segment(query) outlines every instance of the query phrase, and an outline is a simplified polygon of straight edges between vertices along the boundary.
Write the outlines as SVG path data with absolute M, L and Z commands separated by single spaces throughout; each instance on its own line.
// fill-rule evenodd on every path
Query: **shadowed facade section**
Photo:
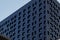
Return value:
M 11 40 L 7 37 L 3 37 L 5 36 L 0 35 L 0 40 Z

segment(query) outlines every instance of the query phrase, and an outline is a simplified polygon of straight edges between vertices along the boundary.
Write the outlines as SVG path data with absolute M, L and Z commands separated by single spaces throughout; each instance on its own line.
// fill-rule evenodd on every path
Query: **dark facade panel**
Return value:
M 58 4 L 56 0 L 47 0 L 47 31 L 48 35 L 47 36 L 48 40 L 58 40 L 60 37 L 60 26 L 59 28 L 60 22 L 60 18 L 59 20 L 60 13 L 60 9 L 59 2 Z

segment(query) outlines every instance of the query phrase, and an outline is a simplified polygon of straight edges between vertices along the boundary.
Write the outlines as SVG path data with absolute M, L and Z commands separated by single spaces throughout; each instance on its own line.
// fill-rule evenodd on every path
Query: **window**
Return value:
M 22 37 L 22 40 L 26 39 L 24 38 L 26 37 Z
M 34 7 L 34 4 L 31 5 Z
M 30 34 L 27 34 L 27 38 L 29 38 Z
M 39 32 L 41 32 L 42 28 L 43 27 L 39 28 Z
M 39 23 L 39 27 L 40 27 L 42 23 Z
M 31 7 L 32 6 L 28 6 L 28 11 Z
M 25 12 L 27 10 L 25 9 L 22 11 Z
M 43 8 L 39 8 L 39 13 L 42 9 Z
M 35 0 L 35 5 L 37 5 L 37 2 Z
M 28 15 L 31 11 L 30 9 L 28 12 Z
M 32 40 L 35 40 L 36 37 L 34 36 L 33 35 Z
M 42 33 L 40 33 L 39 36 L 40 39 L 42 34 Z
M 17 23 L 20 24 L 22 22 L 20 21 Z
M 39 16 L 43 15 L 41 14 L 43 13 L 39 13 Z
M 47 31 L 48 36 L 49 35 L 49 31 Z
M 21 17 L 22 16 L 18 17 L 18 20 L 22 19 L 21 18 Z
M 36 27 L 37 26 L 33 26 L 32 29 L 34 30 Z
M 18 30 L 21 26 L 22 25 L 18 25 Z
M 40 22 L 42 18 L 43 17 L 39 18 L 39 22 Z
M 21 14 L 21 12 L 19 12 L 19 17 Z
M 23 32 L 25 29 L 25 27 L 23 27 L 22 30 Z
M 30 26 L 30 24 L 28 24 L 27 27 L 28 29 Z
M 16 37 L 19 38 L 21 36 L 19 35 Z
M 36 17 L 35 15 L 33 18 L 33 21 Z
M 28 15 L 27 18 L 30 18 L 30 15 Z
M 18 30 L 18 32 L 19 34 L 21 30 Z
M 24 22 L 26 18 L 24 18 L 23 20 Z
M 32 13 L 32 16 L 34 16 L 34 13 Z
M 24 17 L 27 15 L 24 13 L 23 16 Z
M 27 23 L 31 22 L 29 21 L 31 20 L 27 20 Z
M 25 32 L 22 32 L 22 36 L 24 36 Z
M 36 8 L 35 6 L 33 9 L 33 12 Z
M 41 2 L 39 5 L 39 8 L 42 4 Z
M 38 1 L 41 2 L 41 0 Z
M 27 32 L 28 34 L 30 31 L 30 29 L 28 29 Z

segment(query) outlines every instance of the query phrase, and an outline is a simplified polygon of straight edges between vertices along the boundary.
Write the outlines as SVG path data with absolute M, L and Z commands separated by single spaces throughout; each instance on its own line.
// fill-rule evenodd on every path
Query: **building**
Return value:
M 21 8 L 19 9 L 15 12 L 0 22 L 0 34 L 3 34 L 9 37 L 10 38 L 12 39 L 10 40 L 58 40 L 60 37 L 60 4 L 55 0 L 31 0 L 30 2 L 25 5 Z

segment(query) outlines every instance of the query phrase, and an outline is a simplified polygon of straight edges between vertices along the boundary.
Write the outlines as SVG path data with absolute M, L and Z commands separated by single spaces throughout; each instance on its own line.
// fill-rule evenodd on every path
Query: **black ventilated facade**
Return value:
M 0 34 L 6 35 L 8 37 L 12 40 L 58 40 L 60 37 L 60 4 L 55 0 L 32 0 L 29 2 L 21 8 L 19 9 L 15 12 L 0 22 Z

